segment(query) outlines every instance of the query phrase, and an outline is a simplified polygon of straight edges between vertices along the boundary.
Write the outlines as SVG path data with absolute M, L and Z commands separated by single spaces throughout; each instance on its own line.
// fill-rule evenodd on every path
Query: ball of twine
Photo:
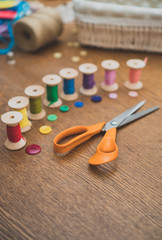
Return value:
M 16 45 L 21 49 L 25 51 L 34 51 L 53 41 L 62 33 L 63 25 L 60 15 L 56 12 L 54 8 L 49 7 L 45 7 L 32 14 L 21 19 L 16 22 L 14 26 L 14 34 Z

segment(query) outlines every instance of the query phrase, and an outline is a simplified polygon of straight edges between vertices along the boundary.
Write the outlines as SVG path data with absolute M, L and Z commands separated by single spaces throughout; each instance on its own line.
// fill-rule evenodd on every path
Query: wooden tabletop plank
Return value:
M 89 97 L 79 95 L 79 100 L 83 101 L 85 105 L 80 109 L 74 107 L 73 102 L 63 102 L 70 107 L 70 112 L 62 113 L 57 109 L 45 109 L 48 114 L 54 113 L 58 116 L 58 120 L 54 122 L 48 122 L 45 118 L 39 121 L 33 121 L 32 130 L 24 134 L 28 144 L 39 144 L 42 148 L 42 152 L 34 156 L 27 155 L 23 149 L 13 152 L 6 149 L 3 145 L 6 138 L 6 128 L 1 122 L 1 141 L 0 150 L 1 154 L 0 169 L 0 206 L 1 210 L 0 239 L 98 239 L 102 240 L 113 239 L 117 240 L 132 239 L 149 239 L 161 239 L 160 222 L 160 163 L 161 157 L 160 153 L 161 127 L 161 109 L 140 120 L 118 130 L 117 135 L 117 142 L 119 149 L 119 157 L 112 162 L 98 167 L 88 165 L 88 160 L 95 152 L 97 146 L 102 138 L 102 134 L 97 135 L 85 143 L 77 147 L 67 155 L 61 158 L 55 155 L 53 151 L 53 139 L 62 130 L 75 125 L 89 125 L 109 120 L 128 108 L 145 99 L 146 103 L 143 107 L 143 110 L 156 105 L 161 105 L 161 95 L 162 91 L 161 78 L 161 67 L 162 56 L 157 54 L 127 51 L 109 50 L 83 47 L 75 48 L 66 48 L 67 41 L 76 41 L 76 36 L 70 34 L 74 24 L 67 24 L 63 34 L 58 41 L 34 53 L 26 53 L 15 49 L 16 65 L 11 66 L 6 63 L 6 56 L 0 56 L 0 72 L 1 94 L 0 110 L 1 114 L 9 110 L 7 103 L 10 98 L 19 95 L 24 95 L 24 89 L 31 84 L 43 84 L 41 78 L 47 74 L 58 74 L 62 68 L 71 67 L 78 69 L 79 64 L 87 62 L 91 62 L 97 65 L 99 69 L 95 76 L 96 84 L 99 89 L 98 93 L 104 99 L 99 103 L 92 103 Z M 147 54 L 148 62 L 142 72 L 141 79 L 145 87 L 140 90 L 137 98 L 129 98 L 128 91 L 124 87 L 124 83 L 128 78 L 128 68 L 125 62 L 131 58 L 143 59 Z M 120 87 L 117 100 L 111 100 L 107 97 L 108 93 L 101 90 L 100 83 L 104 77 L 104 72 L 100 65 L 104 59 L 115 59 L 121 64 L 117 72 L 117 81 Z M 80 63 L 72 63 L 70 58 L 83 49 L 88 51 L 88 57 L 81 57 Z M 53 128 L 52 133 L 48 135 L 41 135 L 38 130 L 40 126 L 47 124 Z M 78 93 L 82 82 L 82 74 L 78 75 L 75 82 Z M 53 52 L 63 52 L 63 58 L 58 60 L 53 58 Z M 59 88 L 60 93 L 62 89 L 62 84 Z

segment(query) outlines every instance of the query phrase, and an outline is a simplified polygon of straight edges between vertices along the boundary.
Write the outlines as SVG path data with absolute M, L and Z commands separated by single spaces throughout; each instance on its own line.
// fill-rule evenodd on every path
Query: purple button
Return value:
M 32 145 L 28 145 L 25 150 L 26 153 L 30 155 L 35 155 L 41 152 L 41 147 L 39 145 L 33 144 Z

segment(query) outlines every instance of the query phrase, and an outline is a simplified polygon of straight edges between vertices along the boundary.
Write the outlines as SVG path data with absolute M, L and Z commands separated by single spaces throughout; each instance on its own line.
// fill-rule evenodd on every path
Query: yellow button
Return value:
M 53 129 L 49 126 L 43 125 L 45 126 L 41 126 L 39 129 L 40 133 L 45 134 L 49 134 L 52 130 Z
M 55 52 L 54 54 L 53 52 L 53 57 L 57 59 L 62 58 L 63 54 L 60 52 Z
M 79 62 L 80 61 L 80 57 L 78 56 L 73 56 L 71 59 L 72 62 Z

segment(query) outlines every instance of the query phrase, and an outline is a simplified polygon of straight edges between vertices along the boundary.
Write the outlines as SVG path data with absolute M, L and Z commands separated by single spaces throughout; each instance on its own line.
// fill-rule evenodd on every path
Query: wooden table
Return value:
M 78 69 L 79 64 L 86 62 L 96 63 L 99 69 L 95 76 L 96 81 L 99 89 L 98 93 L 104 99 L 99 103 L 91 102 L 90 97 L 86 97 L 79 94 L 79 100 L 84 101 L 84 107 L 80 109 L 74 107 L 74 102 L 63 102 L 70 107 L 70 112 L 62 113 L 57 109 L 46 109 L 47 114 L 55 113 L 58 117 L 58 121 L 50 122 L 45 118 L 39 121 L 33 121 L 32 130 L 24 134 L 27 141 L 27 145 L 35 143 L 41 146 L 43 152 L 34 156 L 27 155 L 24 149 L 17 151 L 9 151 L 3 145 L 6 138 L 6 128 L 1 122 L 1 139 L 0 150 L 1 154 L 0 169 L 0 194 L 1 220 L 0 239 L 17 239 L 56 240 L 60 239 L 89 240 L 93 239 L 100 240 L 118 240 L 135 239 L 146 240 L 161 239 L 160 220 L 160 152 L 161 109 L 154 113 L 119 130 L 117 134 L 117 142 L 119 149 L 119 157 L 112 162 L 99 166 L 89 166 L 88 161 L 89 157 L 93 155 L 98 144 L 102 138 L 101 134 L 76 148 L 69 154 L 61 158 L 55 155 L 53 148 L 53 138 L 61 131 L 74 125 L 88 125 L 111 119 L 126 109 L 145 99 L 147 101 L 143 108 L 144 109 L 160 104 L 162 90 L 161 77 L 161 66 L 162 58 L 159 54 L 148 53 L 148 63 L 142 74 L 141 79 L 144 85 L 137 98 L 129 98 L 128 91 L 124 87 L 124 83 L 128 78 L 128 69 L 125 61 L 130 58 L 137 58 L 144 59 L 146 53 L 142 53 L 126 51 L 114 51 L 83 47 L 75 48 L 67 48 L 66 43 L 75 40 L 76 36 L 71 34 L 72 24 L 65 26 L 64 33 L 58 42 L 52 44 L 35 53 L 26 53 L 15 49 L 16 65 L 11 66 L 7 64 L 5 56 L 0 56 L 1 114 L 9 110 L 7 103 L 10 98 L 19 95 L 24 95 L 24 89 L 31 84 L 43 84 L 41 79 L 44 75 L 52 73 L 58 74 L 59 70 L 66 67 L 72 67 Z M 104 74 L 100 64 L 103 59 L 115 59 L 120 62 L 120 67 L 117 72 L 117 81 L 120 86 L 117 100 L 110 100 L 107 93 L 101 90 L 100 83 L 104 79 Z M 85 49 L 89 52 L 87 57 L 82 57 L 79 63 L 72 63 L 70 58 L 78 54 L 81 49 Z M 53 129 L 50 135 L 41 135 L 38 128 L 43 125 L 50 125 Z M 63 59 L 55 60 L 52 53 L 57 51 L 63 52 Z M 76 80 L 76 89 L 78 92 L 82 82 L 81 73 Z M 61 85 L 59 91 L 63 90 Z

